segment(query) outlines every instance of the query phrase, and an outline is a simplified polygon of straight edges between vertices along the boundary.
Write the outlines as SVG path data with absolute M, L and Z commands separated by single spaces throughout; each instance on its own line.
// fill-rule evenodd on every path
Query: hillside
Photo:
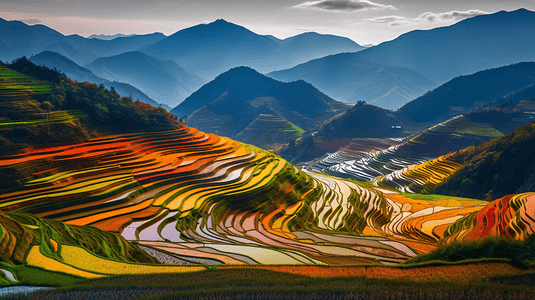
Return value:
M 324 122 L 312 137 L 310 132 L 304 136 L 302 142 L 283 147 L 278 153 L 293 163 L 298 163 L 315 159 L 327 153 L 335 153 L 338 149 L 327 149 L 319 150 L 317 145 L 333 139 L 374 138 L 396 138 L 410 136 L 461 114 L 468 114 L 475 111 L 502 109 L 529 112 L 534 109 L 530 101 L 525 101 L 521 104 L 521 100 L 534 98 L 533 85 L 535 81 L 535 63 L 525 62 L 482 71 L 469 75 L 457 77 L 420 97 L 416 98 L 395 112 L 361 102 L 345 112 Z M 494 116 L 498 119 L 483 121 L 493 123 L 499 132 L 508 132 L 526 124 L 521 121 L 500 122 L 500 116 Z M 518 120 L 527 118 L 523 114 Z
M 200 130 L 226 136 L 233 138 L 242 137 L 249 141 L 245 136 L 249 134 L 246 128 L 261 115 L 271 115 L 288 124 L 286 125 L 266 126 L 263 132 L 255 131 L 255 135 L 263 135 L 266 143 L 254 144 L 258 146 L 268 146 L 272 144 L 282 144 L 287 143 L 295 137 L 294 135 L 272 135 L 272 131 L 276 129 L 281 132 L 292 127 L 291 123 L 298 127 L 297 131 L 312 129 L 317 124 L 347 109 L 347 105 L 334 100 L 325 95 L 311 85 L 303 81 L 288 83 L 280 82 L 267 77 L 248 67 L 239 67 L 230 70 L 220 75 L 215 79 L 198 90 L 170 112 L 181 118 L 187 115 L 187 124 Z
M 21 58 L 13 63 L 5 66 L 0 66 L 2 79 L 0 90 L 1 119 L 0 124 L 0 141 L 4 155 L 30 146 L 35 147 L 41 147 L 48 144 L 67 143 L 88 139 L 110 131 L 123 132 L 131 130 L 146 131 L 168 129 L 172 129 L 178 126 L 173 115 L 160 108 L 155 108 L 141 102 L 134 101 L 128 97 L 121 97 L 116 92 L 107 90 L 95 84 L 73 82 L 62 74 L 44 67 L 37 66 L 25 58 Z
M 102 83 L 108 89 L 114 88 L 121 96 L 129 96 L 134 99 L 138 99 L 143 102 L 155 107 L 159 106 L 159 104 L 138 89 L 129 84 L 118 82 L 111 82 L 95 75 L 89 70 L 78 65 L 62 55 L 49 51 L 44 51 L 28 59 L 38 65 L 54 68 L 63 73 L 69 78 L 81 82 L 86 82 L 100 84 Z
M 52 225 L 64 228 L 79 226 L 92 232 L 83 236 L 93 246 L 92 234 L 102 230 L 120 234 L 125 240 L 137 242 L 139 248 L 158 260 L 175 266 L 142 265 L 131 261 L 114 261 L 92 254 L 93 248 L 86 249 L 70 244 L 52 231 L 49 247 L 31 247 L 30 252 L 24 251 L 18 259 L 28 266 L 38 267 L 61 274 L 92 278 L 129 273 L 187 272 L 204 270 L 193 265 L 310 264 L 389 264 L 402 262 L 419 253 L 426 253 L 436 248 L 450 225 L 474 213 L 488 208 L 483 201 L 443 196 L 439 200 L 405 196 L 394 192 L 385 192 L 321 174 L 303 172 L 282 159 L 264 150 L 212 134 L 205 134 L 193 128 L 182 127 L 175 130 L 145 133 L 134 133 L 104 136 L 82 142 L 0 157 L 0 168 L 17 170 L 27 176 L 18 180 L 20 186 L 0 191 L 0 207 L 2 211 L 25 215 L 35 221 L 17 220 L 32 228 Z M 533 211 L 515 220 L 529 225 L 511 237 L 521 241 L 535 226 L 528 218 L 533 218 Z M 48 251 L 56 243 L 64 261 L 57 261 Z M 120 250 L 121 239 L 107 239 L 110 248 Z M 513 207 L 513 211 L 522 211 L 531 201 Z M 520 195 L 514 199 L 531 199 L 532 194 Z M 116 253 L 108 249 L 107 257 Z
M 482 71 L 470 75 L 457 77 L 424 95 L 404 105 L 397 113 L 400 118 L 407 118 L 411 121 L 421 122 L 438 121 L 442 121 L 446 117 L 450 117 L 495 102 L 502 102 L 514 100 L 513 98 L 507 99 L 503 97 L 512 97 L 513 93 L 519 93 L 519 90 L 526 88 L 525 92 L 529 93 L 528 87 L 532 86 L 535 82 L 535 63 L 531 62 L 525 62 Z M 519 97 L 518 100 L 522 100 L 526 97 Z
M 220 19 L 211 23 L 198 25 L 181 30 L 160 41 L 139 49 L 139 50 L 163 60 L 173 60 L 186 69 L 194 72 L 207 80 L 211 80 L 221 73 L 238 66 L 246 65 L 262 72 L 271 71 L 296 65 L 309 59 L 316 58 L 329 54 L 352 51 L 358 51 L 364 48 L 347 38 L 309 33 L 282 40 L 269 36 L 258 35 L 244 27 Z
M 172 61 L 163 61 L 140 52 L 129 52 L 114 56 L 100 58 L 85 66 L 98 76 L 111 81 L 125 82 L 137 87 L 159 103 L 165 104 L 173 107 L 177 105 L 202 85 L 204 81 L 197 76 L 187 71 Z
M 467 148 L 456 155 L 456 159 L 462 164 L 461 168 L 450 177 L 435 188 L 434 192 L 453 195 L 459 195 L 479 199 L 492 199 L 515 193 L 535 190 L 535 153 L 532 146 L 535 140 L 535 123 L 532 122 L 502 137 L 476 147 Z
M 535 12 L 520 9 L 510 12 L 503 11 L 488 15 L 483 15 L 464 20 L 450 26 L 426 30 L 416 30 L 402 35 L 395 39 L 356 53 L 338 54 L 311 61 L 293 68 L 268 74 L 279 80 L 289 81 L 301 79 L 306 80 L 337 99 L 352 103 L 361 100 L 387 108 L 396 108 L 436 86 L 434 82 L 441 84 L 455 77 L 514 63 L 535 60 L 535 55 L 529 49 L 535 46 L 535 38 L 532 33 L 535 29 Z M 411 97 L 396 97 L 384 103 L 379 104 L 379 96 L 360 91 L 352 96 L 353 91 L 366 84 L 375 72 L 387 70 L 392 82 L 380 89 L 380 95 L 388 95 L 395 93 L 406 94 Z M 398 78 L 401 84 L 406 80 L 414 86 L 403 86 L 392 80 L 392 76 Z

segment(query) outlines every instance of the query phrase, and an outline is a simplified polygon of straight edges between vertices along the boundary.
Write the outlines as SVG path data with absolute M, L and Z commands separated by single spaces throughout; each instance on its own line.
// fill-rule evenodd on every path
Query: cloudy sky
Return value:
M 426 29 L 450 25 L 466 17 L 505 10 L 509 11 L 521 8 L 535 10 L 535 0 L 428 0 L 424 1 L 406 0 L 237 0 L 152 0 L 0 0 L 0 18 L 8 20 L 20 20 L 30 24 L 44 24 L 64 34 L 79 34 L 86 37 L 92 34 L 141 33 L 162 32 L 169 35 L 181 29 L 205 22 L 210 22 L 220 18 L 246 27 L 259 34 L 270 34 L 283 38 L 309 31 L 347 36 L 360 44 L 374 44 L 393 39 L 405 32 L 417 29 Z

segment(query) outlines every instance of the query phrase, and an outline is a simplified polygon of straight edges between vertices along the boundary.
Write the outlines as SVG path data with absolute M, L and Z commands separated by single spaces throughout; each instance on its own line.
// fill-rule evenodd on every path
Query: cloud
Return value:
M 422 14 L 414 20 L 418 20 L 432 22 L 448 21 L 453 20 L 460 20 L 480 15 L 484 15 L 489 13 L 479 10 L 470 10 L 466 11 L 453 11 L 442 13 L 437 13 L 427 12 Z
M 20 21 L 26 24 L 30 25 L 39 24 L 37 23 L 42 23 L 41 20 L 34 18 L 32 19 L 21 19 Z
M 394 27 L 401 26 L 412 25 L 417 24 L 413 22 L 408 20 L 402 20 L 400 21 L 395 21 L 388 24 L 390 26 Z
M 387 16 L 379 17 L 371 19 L 366 19 L 363 21 L 374 23 L 388 23 L 396 21 L 404 21 L 409 19 L 405 17 L 392 15 L 393 16 Z
M 369 19 L 365 19 L 364 21 L 372 23 L 388 23 L 389 26 L 402 26 L 416 24 L 411 19 L 401 16 L 392 15 L 390 16 L 386 16 Z
M 414 25 L 420 23 L 429 22 L 433 23 L 438 22 L 456 21 L 480 15 L 488 14 L 489 13 L 479 10 L 469 10 L 467 11 L 453 11 L 442 13 L 437 13 L 427 12 L 422 14 L 416 18 L 408 18 L 406 17 L 393 15 L 389 16 L 385 16 L 369 19 L 363 20 L 366 22 L 383 24 L 387 24 L 390 26 L 399 26 Z
M 395 9 L 395 7 L 391 5 L 385 5 L 377 3 L 372 2 L 367 0 L 321 0 L 317 1 L 309 1 L 293 6 L 299 8 L 308 8 L 325 10 L 332 11 L 340 11 L 349 12 L 365 10 L 373 9 L 374 10 L 391 9 Z

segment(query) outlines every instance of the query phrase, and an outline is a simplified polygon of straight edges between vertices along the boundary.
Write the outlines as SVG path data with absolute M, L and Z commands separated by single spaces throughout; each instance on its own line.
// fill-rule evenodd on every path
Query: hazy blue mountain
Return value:
M 372 105 L 364 104 L 356 105 L 344 112 L 324 122 L 318 127 L 314 129 L 314 134 L 308 133 L 303 136 L 300 143 L 293 143 L 276 153 L 295 163 L 300 159 L 311 160 L 329 151 L 318 150 L 318 145 L 331 139 L 404 137 L 411 135 L 461 114 L 465 116 L 471 115 L 472 121 L 478 123 L 488 123 L 501 132 L 505 133 L 520 127 L 533 118 L 531 114 L 523 114 L 535 111 L 535 101 L 521 101 L 535 98 L 535 62 L 525 62 L 482 71 L 469 75 L 457 77 L 420 97 L 411 101 L 395 112 Z M 458 140 L 451 145 L 458 146 Z M 399 130 L 391 127 L 400 126 Z
M 117 38 L 124 37 L 128 37 L 135 36 L 135 34 L 131 34 L 127 35 L 123 34 L 118 33 L 120 34 L 107 35 L 103 34 L 94 34 L 88 37 L 90 39 L 96 39 L 107 40 L 111 40 Z
M 481 71 L 471 75 L 461 76 L 455 78 L 424 95 L 406 104 L 396 112 L 398 116 L 412 121 L 419 122 L 442 121 L 454 116 L 479 107 L 484 107 L 490 103 L 498 101 L 503 103 L 503 97 L 523 89 L 528 94 L 530 90 L 530 86 L 535 83 L 535 62 L 525 62 L 502 67 Z M 521 97 L 516 100 L 523 100 Z
M 293 68 L 268 74 L 274 78 L 287 81 L 301 79 L 308 81 L 335 98 L 343 101 L 352 102 L 362 100 L 388 108 L 398 108 L 401 95 L 419 96 L 431 86 L 425 86 L 423 80 L 415 80 L 409 73 L 418 74 L 439 84 L 461 75 L 469 74 L 486 69 L 523 61 L 535 60 L 535 54 L 532 50 L 535 46 L 535 12 L 520 9 L 512 12 L 502 11 L 494 14 L 479 16 L 461 21 L 453 25 L 429 30 L 416 30 L 402 35 L 394 40 L 351 54 L 340 54 L 311 61 Z M 405 68 L 395 70 L 406 70 L 405 74 L 389 72 L 396 75 L 396 81 L 390 76 L 390 84 L 384 84 L 384 80 L 377 79 L 377 93 L 385 96 L 381 99 L 367 91 L 356 89 L 370 77 L 374 75 L 374 69 L 383 71 L 382 66 Z M 360 77 L 365 69 L 369 70 L 368 76 Z M 391 101 L 398 104 L 390 105 L 384 104 Z M 398 79 L 405 83 L 397 85 Z M 412 73 L 406 69 L 417 71 Z
M 158 42 L 140 49 L 142 51 L 164 60 L 174 60 L 180 65 L 207 79 L 211 79 L 229 69 L 241 65 L 246 65 L 263 72 L 289 67 L 312 58 L 320 57 L 324 55 L 348 51 L 356 52 L 364 48 L 346 38 L 308 33 L 283 40 L 270 36 L 259 35 L 241 26 L 220 19 L 208 24 L 202 24 L 181 30 L 170 36 Z
M 142 47 L 158 42 L 166 37 L 163 33 L 153 33 L 152 34 L 138 35 L 127 37 L 119 37 L 111 40 L 91 39 L 85 38 L 78 35 L 71 35 L 66 37 L 66 39 L 84 47 L 90 50 L 98 56 L 94 58 L 86 61 L 80 64 L 84 65 L 89 63 L 100 57 L 105 57 L 117 55 L 122 53 L 135 51 Z
M 105 87 L 109 89 L 112 87 L 122 96 L 131 96 L 134 100 L 138 99 L 143 102 L 151 105 L 155 107 L 161 105 L 155 101 L 138 89 L 129 84 L 118 82 L 112 82 L 99 77 L 95 75 L 89 70 L 78 65 L 67 58 L 57 53 L 49 51 L 45 51 L 33 56 L 29 60 L 38 65 L 44 65 L 50 68 L 55 68 L 69 77 L 74 80 L 81 82 L 85 81 L 98 84 L 102 83 Z M 163 108 L 170 109 L 167 105 Z
M 31 26 L 19 21 L 7 21 L 0 18 L 0 60 L 9 61 L 13 60 L 22 56 L 30 56 L 46 50 L 54 51 L 75 60 L 83 60 L 87 58 L 95 59 L 96 55 L 90 50 L 76 43 L 65 38 L 65 36 L 58 32 L 43 25 L 33 25 Z
M 157 42 L 166 37 L 161 33 L 156 33 L 144 35 L 137 35 L 129 37 L 122 37 L 111 40 L 90 39 L 77 35 L 66 36 L 44 25 L 28 25 L 19 21 L 7 21 L 0 18 L 0 60 L 9 61 L 13 60 L 22 56 L 28 56 L 35 55 L 44 51 L 52 51 L 60 54 L 81 65 L 89 63 L 102 56 L 111 56 L 130 51 L 136 50 L 141 47 Z
M 173 60 L 183 67 L 209 80 L 228 69 L 241 65 L 248 65 L 265 72 L 286 68 L 326 55 L 343 52 L 356 52 L 364 48 L 347 38 L 313 33 L 305 33 L 282 40 L 275 37 L 258 35 L 243 27 L 221 20 L 208 24 L 202 24 L 181 30 L 168 37 L 160 33 L 114 38 L 110 40 L 95 38 L 87 38 L 77 35 L 66 36 L 43 25 L 30 26 L 18 21 L 6 21 L 0 18 L 0 60 L 10 61 L 23 55 L 30 56 L 49 50 L 58 53 L 81 65 L 86 65 L 101 57 L 115 56 L 126 52 L 141 51 L 163 60 Z
M 354 103 L 362 101 L 389 109 L 396 109 L 437 85 L 420 74 L 410 69 L 392 67 L 362 59 L 353 61 L 354 53 L 344 53 L 313 60 L 290 69 L 266 74 L 273 78 L 284 81 L 292 81 L 300 79 L 310 82 L 329 95 L 341 101 L 348 103 Z
M 464 20 L 450 26 L 437 28 L 430 30 L 417 30 L 404 34 L 392 41 L 386 42 L 362 52 L 357 57 L 367 58 L 369 60 L 393 66 L 412 68 L 427 77 L 439 83 L 445 82 L 456 76 L 470 74 L 482 70 L 501 66 L 523 61 L 530 61 L 535 59 L 535 54 L 532 50 L 535 46 L 535 12 L 521 9 L 510 12 L 502 11 L 492 14 L 478 16 Z
M 203 80 L 197 76 L 183 69 L 173 61 L 163 61 L 140 52 L 134 51 L 110 57 L 106 57 L 100 58 L 85 66 L 98 76 L 111 81 L 118 81 L 128 83 L 137 87 L 156 101 L 173 107 L 177 105 L 194 91 L 203 84 Z
M 255 120 L 259 123 L 287 121 L 296 125 L 304 130 L 310 130 L 316 125 L 337 114 L 347 109 L 347 105 L 332 99 L 322 93 L 310 84 L 303 81 L 284 83 L 267 77 L 248 67 L 237 67 L 222 74 L 212 81 L 203 86 L 171 111 L 180 118 L 187 114 L 187 125 L 197 128 L 203 131 L 215 133 L 233 138 L 238 137 L 251 140 L 244 134 L 239 134 L 244 130 Z M 254 130 L 249 130 L 257 135 L 259 126 L 254 125 Z M 265 116 L 259 119 L 260 114 Z

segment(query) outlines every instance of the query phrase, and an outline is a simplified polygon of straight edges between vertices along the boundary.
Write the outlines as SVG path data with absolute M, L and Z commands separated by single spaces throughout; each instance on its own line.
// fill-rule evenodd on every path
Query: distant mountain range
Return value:
M 400 68 L 370 61 L 366 59 L 354 60 L 355 53 L 343 53 L 314 60 L 287 70 L 273 72 L 266 75 L 275 79 L 285 81 L 292 81 L 300 79 L 310 82 L 329 95 L 346 103 L 354 103 L 362 101 L 388 109 L 396 109 L 434 87 L 436 83 L 409 68 Z
M 121 37 L 128 37 L 135 36 L 135 34 L 128 34 L 130 35 L 120 34 L 109 35 L 99 34 L 94 34 L 90 36 L 87 38 L 92 39 L 110 40 Z
M 20 57 L 36 55 L 44 51 L 56 52 L 77 64 L 90 69 L 98 76 L 111 81 L 116 80 L 134 85 L 160 103 L 175 105 L 191 94 L 194 90 L 218 75 L 234 67 L 245 65 L 257 68 L 263 72 L 285 68 L 333 53 L 360 51 L 365 48 L 347 38 L 310 32 L 282 40 L 272 36 L 258 35 L 241 26 L 221 20 L 206 24 L 202 24 L 181 30 L 168 37 L 160 33 L 126 36 L 92 36 L 88 39 L 78 35 L 65 36 L 58 32 L 43 25 L 35 25 L 31 26 L 19 21 L 6 21 L 0 18 L 0 60 L 10 61 Z M 140 59 L 139 64 L 131 64 L 132 60 Z M 146 75 L 147 70 L 152 76 Z
M 180 65 L 187 69 L 192 71 L 208 80 L 231 68 L 242 65 L 246 65 L 261 72 L 271 71 L 292 66 L 316 58 L 335 53 L 360 51 L 365 48 L 347 38 L 329 35 L 322 35 L 315 33 L 307 33 L 281 40 L 271 36 L 259 35 L 241 26 L 220 19 L 208 24 L 202 24 L 181 30 L 170 36 L 160 41 L 142 48 L 141 51 L 165 60 L 174 60 Z
M 469 74 L 486 69 L 523 61 L 535 60 L 535 54 L 532 50 L 535 46 L 535 12 L 520 9 L 512 12 L 503 11 L 493 14 L 479 16 L 464 20 L 453 25 L 429 30 L 414 30 L 395 39 L 356 53 L 334 55 L 311 61 L 293 68 L 267 74 L 278 80 L 289 81 L 303 79 L 341 101 L 352 103 L 361 100 L 387 108 L 399 108 L 405 102 L 424 93 L 428 89 L 434 87 L 433 82 L 441 84 L 457 76 Z M 380 86 L 379 91 L 366 91 L 366 86 Z
M 367 48 L 361 46 L 347 38 L 313 33 L 305 33 L 282 40 L 268 35 L 259 35 L 241 26 L 220 19 L 208 24 L 202 24 L 181 30 L 169 36 L 158 33 L 115 38 L 111 40 L 90 39 L 75 35 L 66 36 L 43 25 L 30 26 L 18 21 L 0 20 L 0 60 L 11 60 L 24 55 L 34 55 L 46 50 L 57 52 L 84 67 L 105 56 L 107 66 L 100 65 L 98 70 L 91 70 L 97 75 L 109 80 L 119 80 L 135 85 L 148 82 L 140 80 L 139 68 L 129 69 L 135 73 L 119 74 L 123 66 L 118 60 L 130 57 L 120 55 L 131 52 L 143 53 L 154 58 L 164 61 L 175 61 L 182 75 L 175 77 L 178 85 L 165 92 L 158 88 L 159 96 L 148 89 L 153 85 L 139 88 L 159 102 L 173 104 L 188 96 L 196 87 L 182 74 L 186 73 L 202 78 L 197 87 L 236 66 L 247 65 L 277 80 L 288 81 L 305 80 L 335 99 L 348 103 L 362 101 L 388 109 L 396 109 L 439 85 L 457 76 L 469 74 L 482 70 L 518 62 L 535 60 L 535 52 L 531 51 L 535 44 L 535 12 L 521 9 L 510 12 L 502 12 L 470 18 L 447 27 L 408 32 L 391 41 Z M 169 78 L 169 71 L 156 66 L 154 78 Z
M 478 72 L 474 74 L 455 78 L 420 97 L 408 103 L 398 110 L 393 111 L 367 104 L 356 105 L 343 113 L 332 118 L 321 124 L 313 135 L 309 133 L 304 136 L 301 143 L 292 145 L 287 149 L 282 149 L 279 154 L 289 160 L 295 162 L 294 157 L 311 152 L 310 148 L 326 139 L 362 138 L 366 137 L 381 138 L 393 138 L 411 135 L 458 115 L 471 111 L 499 105 L 506 106 L 508 102 L 514 103 L 521 100 L 535 98 L 535 62 L 526 62 Z M 520 123 L 510 122 L 509 126 L 504 125 L 503 132 L 508 132 L 520 126 Z M 322 152 L 315 152 L 321 156 Z
M 166 37 L 164 34 L 158 33 L 128 37 L 122 37 L 107 41 L 98 39 L 90 39 L 75 35 L 66 36 L 50 28 L 43 25 L 33 25 L 31 26 L 19 21 L 7 21 L 0 18 L 0 60 L 6 61 L 10 61 L 23 56 L 32 56 L 47 50 L 58 53 L 66 57 L 80 65 L 84 65 L 91 62 L 100 57 L 116 55 L 122 53 L 135 50 L 148 44 L 156 42 Z
M 38 65 L 43 65 L 51 68 L 55 68 L 65 74 L 70 78 L 77 81 L 83 82 L 85 81 L 98 84 L 102 83 L 105 87 L 109 89 L 112 87 L 122 96 L 131 96 L 134 100 L 138 99 L 143 102 L 151 105 L 157 108 L 160 104 L 135 87 L 129 84 L 121 82 L 107 80 L 99 77 L 89 70 L 76 64 L 67 58 L 57 53 L 49 51 L 45 51 L 33 56 L 29 60 Z M 170 106 L 164 105 L 164 108 L 170 110 Z
M 354 107 L 338 117 L 331 120 L 320 127 L 320 133 L 335 137 L 385 137 L 385 133 L 390 131 L 390 125 L 401 125 L 406 129 L 413 128 L 417 131 L 421 130 L 420 126 L 426 127 L 439 123 L 457 115 L 465 113 L 476 109 L 480 109 L 492 104 L 500 104 L 514 99 L 521 100 L 528 98 L 535 97 L 533 86 L 535 82 L 535 62 L 526 62 L 482 71 L 469 75 L 457 77 L 420 97 L 411 101 L 398 110 L 393 112 L 381 108 L 368 105 Z M 513 98 L 516 93 L 519 97 Z
M 209 83 L 203 86 L 170 112 L 181 118 L 187 115 L 187 125 L 194 127 L 202 131 L 249 141 L 257 140 L 261 134 L 261 145 L 284 144 L 295 138 L 295 133 L 304 130 L 311 130 L 314 126 L 347 109 L 348 105 L 334 100 L 325 95 L 308 83 L 301 81 L 286 83 L 280 82 L 267 77 L 248 67 L 238 67 L 225 72 Z
M 7 21 L 0 18 L 0 59 L 9 61 L 24 55 L 31 56 L 46 50 L 57 52 L 80 65 L 85 65 L 101 57 L 113 56 L 127 52 L 140 51 L 163 60 L 173 60 L 190 72 L 200 75 L 208 81 L 228 69 L 242 65 L 247 65 L 257 68 L 263 72 L 286 68 L 317 58 L 334 53 L 359 51 L 365 48 L 347 38 L 331 35 L 324 35 L 311 32 L 302 34 L 282 40 L 271 36 L 258 35 L 241 26 L 221 20 L 206 24 L 202 24 L 181 30 L 168 37 L 161 33 L 103 38 L 87 38 L 77 35 L 65 36 L 58 32 L 43 25 L 28 25 L 19 21 Z
M 136 51 L 109 57 L 100 58 L 85 66 L 98 76 L 111 81 L 115 81 L 126 82 L 139 88 L 156 101 L 173 107 L 177 105 L 193 92 L 203 85 L 204 81 L 201 78 L 183 69 L 173 61 L 163 61 L 140 52 Z

